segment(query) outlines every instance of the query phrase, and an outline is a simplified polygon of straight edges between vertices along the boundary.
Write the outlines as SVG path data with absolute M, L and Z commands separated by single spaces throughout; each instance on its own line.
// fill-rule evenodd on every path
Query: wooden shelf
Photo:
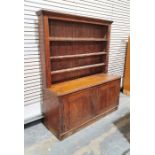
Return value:
M 116 80 L 120 78 L 120 76 L 111 75 L 102 73 L 98 74 L 96 74 L 94 75 L 88 76 L 81 78 L 73 80 L 67 81 L 68 82 L 63 82 L 56 84 L 50 85 L 52 86 L 48 89 L 54 92 L 58 95 L 66 95 L 66 94 L 75 92 L 81 90 L 94 86 L 109 82 L 109 81 L 114 80 Z
M 62 37 L 49 37 L 49 40 L 52 41 L 108 41 L 104 38 L 76 38 Z
M 59 59 L 72 58 L 76 58 L 85 57 L 94 56 L 103 55 L 107 53 L 105 52 L 94 52 L 96 53 L 91 53 L 81 54 L 71 55 L 57 56 L 51 56 L 50 59 Z
M 51 74 L 60 74 L 61 73 L 75 71 L 85 69 L 98 67 L 103 66 L 106 64 L 104 63 L 98 63 L 100 64 L 96 64 L 84 66 L 76 67 L 65 69 L 53 71 L 52 70 Z

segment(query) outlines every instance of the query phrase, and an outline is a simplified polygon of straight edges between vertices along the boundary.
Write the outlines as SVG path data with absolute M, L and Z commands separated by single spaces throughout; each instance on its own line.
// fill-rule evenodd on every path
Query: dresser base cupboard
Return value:
M 116 76 L 113 76 L 105 74 L 98 74 L 94 75 L 67 82 L 56 84 L 47 89 L 44 90 L 44 105 L 45 123 L 48 129 L 52 131 L 60 140 L 64 138 L 85 126 L 91 123 L 105 115 L 117 109 L 119 101 L 120 83 L 120 78 Z M 93 81 L 93 83 L 87 84 L 86 81 Z M 78 85 L 78 88 L 75 86 Z M 71 82 L 71 86 L 69 85 Z
M 72 134 L 82 128 L 117 109 L 119 103 L 120 81 L 120 76 L 115 75 L 111 75 L 107 72 L 108 68 L 108 61 L 110 37 L 110 32 L 112 21 L 101 20 L 99 19 L 82 17 L 68 14 L 59 13 L 43 10 L 37 12 L 39 19 L 39 25 L 40 49 L 42 73 L 43 85 L 43 104 L 44 122 L 47 128 L 60 140 Z

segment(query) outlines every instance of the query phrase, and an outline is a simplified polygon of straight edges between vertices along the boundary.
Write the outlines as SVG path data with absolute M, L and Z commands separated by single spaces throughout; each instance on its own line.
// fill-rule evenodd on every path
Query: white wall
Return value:
M 42 114 L 41 111 L 42 98 L 41 87 L 41 75 L 39 54 L 38 41 L 38 18 L 36 15 L 36 11 L 43 9 L 54 10 L 54 11 L 63 12 L 85 16 L 104 19 L 111 20 L 113 21 L 111 35 L 110 51 L 109 60 L 109 69 L 108 69 L 110 73 L 114 73 L 123 76 L 125 54 L 126 44 L 128 37 L 130 29 L 130 1 L 128 0 L 24 0 L 24 46 L 25 64 L 24 62 L 25 68 L 25 94 L 24 98 L 25 98 L 24 108 L 25 112 L 24 116 L 25 120 L 25 123 L 30 121 L 34 119 L 40 118 Z

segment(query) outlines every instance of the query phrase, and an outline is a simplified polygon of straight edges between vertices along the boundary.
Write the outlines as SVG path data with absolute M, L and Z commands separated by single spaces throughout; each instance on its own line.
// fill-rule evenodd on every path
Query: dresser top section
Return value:
M 100 74 L 96 74 L 94 75 L 88 76 L 81 78 L 77 79 L 64 82 L 56 84 L 54 84 L 49 88 L 48 89 L 53 92 L 57 94 L 59 96 L 61 96 L 71 93 L 82 90 L 87 88 L 91 88 L 90 87 L 102 84 L 115 80 L 119 79 L 122 77 L 115 75 L 113 75 L 101 73 Z

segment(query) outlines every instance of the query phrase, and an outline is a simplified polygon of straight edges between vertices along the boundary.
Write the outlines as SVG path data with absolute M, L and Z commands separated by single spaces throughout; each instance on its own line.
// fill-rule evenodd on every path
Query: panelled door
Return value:
M 117 106 L 119 97 L 120 85 L 120 84 L 119 80 L 115 81 L 110 83 L 111 84 L 101 85 L 96 87 L 96 92 L 97 98 L 96 102 L 95 111 L 96 115 L 98 115 L 103 113 Z
M 62 98 L 63 108 L 63 119 L 64 123 L 63 124 L 64 132 L 74 128 L 78 127 L 92 118 L 94 114 L 94 108 L 92 103 L 91 94 L 95 94 L 91 92 L 94 90 L 90 89 L 88 89 L 78 92 L 67 95 Z

